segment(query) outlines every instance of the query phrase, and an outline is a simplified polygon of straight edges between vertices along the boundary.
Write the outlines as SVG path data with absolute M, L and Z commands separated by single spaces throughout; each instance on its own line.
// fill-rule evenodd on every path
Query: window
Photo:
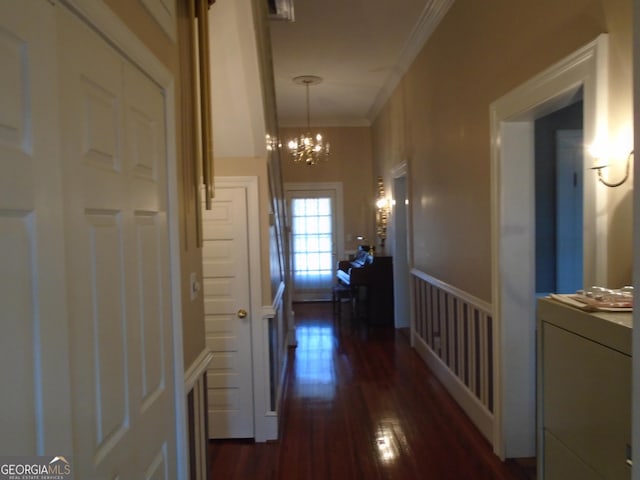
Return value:
M 342 184 L 338 182 L 302 182 L 284 184 L 290 228 L 289 239 L 289 259 L 291 286 L 293 301 L 329 301 L 331 297 L 331 288 L 335 280 L 336 261 L 343 252 L 342 192 Z
M 292 217 L 293 271 L 294 288 L 301 290 L 317 290 L 330 287 L 333 276 L 333 238 L 331 198 L 327 197 L 319 197 L 317 198 L 294 198 L 291 205 Z

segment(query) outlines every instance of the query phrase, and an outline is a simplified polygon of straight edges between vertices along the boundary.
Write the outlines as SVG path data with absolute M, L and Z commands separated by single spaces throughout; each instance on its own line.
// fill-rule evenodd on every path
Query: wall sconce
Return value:
M 634 154 L 633 150 L 627 155 L 625 174 L 621 180 L 617 182 L 609 182 L 605 180 L 602 174 L 602 170 L 610 166 L 609 164 L 598 165 L 590 168 L 593 170 L 597 170 L 598 178 L 599 181 L 606 186 L 612 188 L 620 186 L 625 183 L 629 176 L 630 168 L 631 158 Z
M 376 218 L 376 233 L 380 240 L 381 247 L 384 248 L 386 237 L 387 226 L 389 213 L 389 201 L 385 196 L 383 179 L 378 175 L 377 182 Z

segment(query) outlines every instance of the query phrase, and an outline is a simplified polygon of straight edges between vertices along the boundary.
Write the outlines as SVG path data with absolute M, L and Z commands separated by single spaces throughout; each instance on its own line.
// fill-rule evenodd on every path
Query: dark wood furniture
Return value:
M 357 316 L 366 320 L 371 325 L 394 325 L 393 312 L 394 308 L 392 256 L 377 256 L 370 254 L 368 246 L 360 246 L 356 257 L 350 261 L 339 261 L 336 276 L 339 284 L 347 286 L 351 289 L 351 293 L 355 303 L 355 312 Z

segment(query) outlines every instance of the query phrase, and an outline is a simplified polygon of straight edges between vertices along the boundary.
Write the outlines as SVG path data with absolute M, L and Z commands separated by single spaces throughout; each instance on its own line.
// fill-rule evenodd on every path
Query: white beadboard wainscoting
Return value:
M 486 438 L 493 444 L 494 440 L 495 403 L 494 386 L 494 345 L 495 327 L 489 304 L 416 269 L 412 269 L 411 274 L 411 333 L 413 346 Z
M 208 443 L 207 420 L 207 400 L 206 369 L 213 356 L 209 349 L 204 349 L 197 358 L 189 367 L 185 373 L 185 393 L 186 397 L 189 456 L 189 478 L 193 480 L 207 480 L 208 476 L 207 467 L 207 447 Z
M 285 283 L 281 282 L 274 298 L 273 305 L 263 306 L 262 317 L 265 327 L 265 340 L 268 369 L 265 369 L 265 375 L 264 384 L 268 399 L 264 420 L 265 440 L 274 440 L 278 438 L 279 432 L 279 407 L 281 403 L 287 362 L 287 340 L 288 330 L 284 313 L 284 297 Z

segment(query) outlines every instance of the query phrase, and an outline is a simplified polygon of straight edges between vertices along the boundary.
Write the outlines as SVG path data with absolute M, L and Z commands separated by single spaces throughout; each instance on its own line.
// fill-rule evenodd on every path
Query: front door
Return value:
M 293 295 L 293 301 L 305 301 L 328 300 L 331 296 L 331 288 L 334 282 L 337 258 L 336 247 L 336 192 L 332 190 L 288 190 L 286 194 L 290 218 L 291 232 Z
M 217 182 L 211 211 L 203 210 L 203 288 L 205 311 L 206 344 L 214 355 L 207 372 L 209 419 L 209 434 L 211 438 L 254 438 L 253 390 L 251 326 L 252 316 L 258 314 L 251 309 L 251 299 L 249 269 L 249 256 L 247 186 L 232 186 Z

